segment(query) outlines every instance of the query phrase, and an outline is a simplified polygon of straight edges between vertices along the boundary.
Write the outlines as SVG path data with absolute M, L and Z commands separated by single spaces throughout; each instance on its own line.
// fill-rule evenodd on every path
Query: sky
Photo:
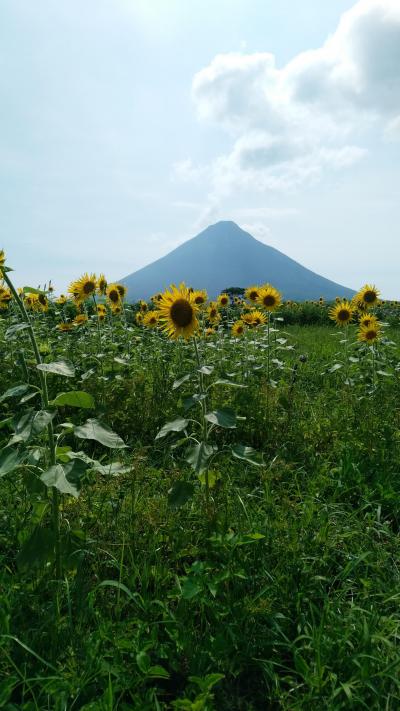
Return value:
M 119 279 L 157 259 L 219 219 L 233 220 L 256 237 L 324 276 L 354 289 L 370 281 L 381 289 L 383 298 L 400 298 L 400 0 L 328 0 L 176 0 L 0 0 L 0 240 L 18 285 L 38 286 L 51 279 L 59 293 L 84 272 L 105 272 L 109 280 Z

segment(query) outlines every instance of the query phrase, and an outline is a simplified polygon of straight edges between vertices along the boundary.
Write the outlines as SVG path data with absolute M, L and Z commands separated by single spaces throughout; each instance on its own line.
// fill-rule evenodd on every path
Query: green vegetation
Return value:
M 238 314 L 226 310 L 215 336 L 172 342 L 158 331 L 136 326 L 131 308 L 100 323 L 95 315 L 66 333 L 56 329 L 66 307 L 52 304 L 47 313 L 31 312 L 32 331 L 14 303 L 0 314 L 1 373 L 0 378 L 0 707 L 9 711 L 120 710 L 257 711 L 267 709 L 398 709 L 400 705 L 400 600 L 399 573 L 400 537 L 400 351 L 397 325 L 385 328 L 382 340 L 371 346 L 357 340 L 355 326 L 289 325 L 283 320 L 248 330 L 241 339 L 232 338 L 229 327 Z

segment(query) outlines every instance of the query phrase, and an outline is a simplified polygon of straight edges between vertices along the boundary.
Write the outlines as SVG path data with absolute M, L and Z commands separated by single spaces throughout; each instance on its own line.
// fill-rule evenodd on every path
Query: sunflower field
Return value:
M 223 711 L 381 709 L 400 709 L 400 303 L 382 301 L 375 285 L 365 284 L 351 301 L 290 303 L 271 284 L 251 285 L 240 295 L 225 291 L 213 302 L 204 291 L 177 284 L 137 304 L 129 304 L 124 284 L 109 283 L 104 275 L 85 274 L 73 282 L 65 295 L 56 295 L 51 283 L 43 288 L 16 285 L 4 251 L 0 255 L 0 708 L 9 711 L 137 711 Z

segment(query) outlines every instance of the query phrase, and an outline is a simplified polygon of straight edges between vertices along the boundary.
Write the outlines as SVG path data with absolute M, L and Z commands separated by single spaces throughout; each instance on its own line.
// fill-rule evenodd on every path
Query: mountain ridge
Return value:
M 128 289 L 128 300 L 148 299 L 153 294 L 166 288 L 172 283 L 178 284 L 183 281 L 194 288 L 206 288 L 210 298 L 214 298 L 227 286 L 245 287 L 253 284 L 269 282 L 281 291 L 285 299 L 301 300 L 316 299 L 322 296 L 326 299 L 333 299 L 337 296 L 351 297 L 355 291 L 323 277 L 310 270 L 275 248 L 261 242 L 231 221 L 220 221 L 210 226 L 160 258 L 120 280 Z

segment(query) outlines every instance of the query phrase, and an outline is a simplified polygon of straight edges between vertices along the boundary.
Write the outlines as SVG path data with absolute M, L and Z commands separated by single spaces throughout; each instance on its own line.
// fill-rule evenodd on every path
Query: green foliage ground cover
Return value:
M 48 406 L 57 440 L 57 468 L 44 478 L 48 422 L 28 413 L 41 411 L 36 393 L 41 384 L 25 329 L 4 336 L 11 321 L 1 320 L 0 431 L 0 560 L 0 709 L 17 710 L 214 709 L 219 711 L 277 709 L 396 709 L 400 707 L 399 646 L 400 620 L 400 420 L 399 329 L 388 328 L 374 364 L 369 349 L 361 348 L 350 332 L 347 353 L 335 326 L 291 326 L 279 321 L 267 340 L 265 329 L 250 330 L 240 342 L 226 333 L 198 343 L 204 389 L 209 386 L 207 405 L 215 420 L 207 444 L 220 450 L 207 464 L 209 495 L 207 501 L 205 471 L 187 456 L 188 437 L 199 437 L 201 394 L 196 383 L 198 369 L 192 343 L 170 342 L 159 334 L 117 321 L 99 334 L 95 325 L 66 334 L 56 332 L 51 314 L 33 324 L 43 362 L 67 365 L 47 368 Z M 61 576 L 56 575 L 51 496 L 59 496 Z M 12 465 L 15 450 L 22 459 Z

